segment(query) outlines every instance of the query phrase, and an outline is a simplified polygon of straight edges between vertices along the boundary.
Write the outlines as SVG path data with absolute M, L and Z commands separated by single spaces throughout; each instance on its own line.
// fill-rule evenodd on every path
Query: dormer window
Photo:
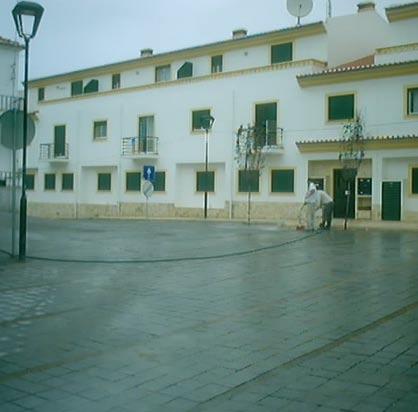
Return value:
M 271 64 L 280 63 L 291 61 L 293 60 L 293 46 L 291 42 L 289 43 L 285 43 L 271 46 Z
M 45 98 L 45 89 L 42 87 L 38 89 L 38 102 L 40 102 L 44 100 Z
M 211 61 L 211 73 L 218 73 L 223 71 L 223 57 L 222 55 L 218 55 L 216 56 L 212 56 Z
M 167 81 L 171 80 L 171 66 L 169 65 L 165 65 L 163 66 L 159 66 L 155 68 L 155 81 L 158 82 Z
M 81 80 L 79 81 L 73 81 L 71 84 L 71 96 L 81 95 L 83 92 L 83 81 Z
M 190 62 L 185 62 L 179 69 L 177 72 L 177 79 L 185 78 L 194 76 L 193 75 L 193 64 Z
M 91 79 L 84 88 L 84 93 L 89 93 L 98 92 L 98 84 L 99 86 L 98 80 L 94 79 Z
M 112 89 L 117 89 L 121 87 L 120 78 L 120 73 L 116 73 L 112 75 Z

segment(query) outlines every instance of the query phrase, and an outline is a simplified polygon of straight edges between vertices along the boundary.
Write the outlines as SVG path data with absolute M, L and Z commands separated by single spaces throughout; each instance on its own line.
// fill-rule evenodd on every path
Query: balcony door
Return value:
M 154 134 L 154 116 L 140 116 L 139 119 L 139 151 L 142 152 L 149 152 L 147 151 L 154 152 L 154 138 L 153 140 Z
M 260 139 L 258 143 L 264 146 L 273 146 L 277 145 L 277 103 L 273 103 L 257 104 L 255 108 L 255 125 L 257 129 L 257 133 L 258 139 Z
M 54 126 L 54 152 L 53 150 L 54 157 L 65 157 L 66 135 L 66 130 L 65 125 Z

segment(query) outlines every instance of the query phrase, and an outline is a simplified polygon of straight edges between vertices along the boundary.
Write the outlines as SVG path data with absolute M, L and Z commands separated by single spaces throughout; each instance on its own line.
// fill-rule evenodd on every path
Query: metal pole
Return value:
M 25 38 L 25 59 L 24 82 L 24 97 L 23 140 L 23 146 L 22 177 L 22 193 L 20 203 L 19 246 L 19 260 L 25 260 L 26 252 L 26 242 L 27 220 L 27 209 L 26 186 L 26 172 L 27 126 L 27 116 L 28 94 L 28 66 L 29 44 L 29 38 Z
M 204 203 L 204 218 L 207 219 L 207 207 L 208 193 L 207 189 L 208 179 L 208 129 L 205 129 L 205 181 Z
M 347 230 L 347 223 L 349 207 L 350 194 L 351 184 L 350 186 L 350 181 L 348 180 L 347 184 L 348 190 L 347 188 L 346 203 L 345 217 L 344 226 L 344 230 Z
M 18 118 L 17 114 L 20 107 L 20 101 L 17 97 L 13 104 L 18 107 L 14 107 L 14 113 L 13 130 L 12 159 L 12 197 L 11 201 L 12 211 L 12 237 L 11 239 L 12 243 L 11 252 L 12 256 L 16 256 L 16 225 L 17 221 L 16 204 L 16 150 L 17 128 L 17 124 Z

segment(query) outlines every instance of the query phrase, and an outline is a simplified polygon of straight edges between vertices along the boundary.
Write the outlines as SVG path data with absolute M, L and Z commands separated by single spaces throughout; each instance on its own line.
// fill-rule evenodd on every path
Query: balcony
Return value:
M 148 137 L 130 137 L 122 138 L 122 156 L 131 158 L 136 159 L 150 159 L 158 157 L 158 137 L 146 136 Z
M 69 148 L 68 143 L 57 145 L 51 143 L 46 144 L 40 144 L 40 160 L 52 162 L 69 162 Z
M 255 135 L 256 137 L 256 144 L 258 147 L 262 147 L 262 151 L 267 154 L 283 154 L 283 128 L 277 127 L 276 122 L 271 121 L 267 122 L 265 126 L 257 126 Z

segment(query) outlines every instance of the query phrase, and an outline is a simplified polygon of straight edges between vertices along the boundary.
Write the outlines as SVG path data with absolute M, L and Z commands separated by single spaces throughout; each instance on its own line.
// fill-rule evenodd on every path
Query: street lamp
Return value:
M 27 134 L 27 114 L 28 92 L 28 71 L 29 43 L 30 39 L 34 37 L 37 31 L 44 9 L 41 5 L 33 2 L 23 1 L 17 3 L 12 12 L 13 17 L 18 35 L 25 40 L 25 57 L 24 80 L 24 105 L 23 128 L 23 149 L 22 172 L 22 193 L 20 203 L 19 241 L 19 260 L 24 260 L 26 253 L 26 234 L 27 216 L 26 181 L 26 168 Z
M 204 203 L 204 217 L 206 220 L 207 216 L 207 208 L 208 186 L 208 134 L 215 120 L 213 116 L 209 115 L 206 115 L 201 117 L 201 126 L 205 131 L 205 176 L 204 183 L 205 181 Z

